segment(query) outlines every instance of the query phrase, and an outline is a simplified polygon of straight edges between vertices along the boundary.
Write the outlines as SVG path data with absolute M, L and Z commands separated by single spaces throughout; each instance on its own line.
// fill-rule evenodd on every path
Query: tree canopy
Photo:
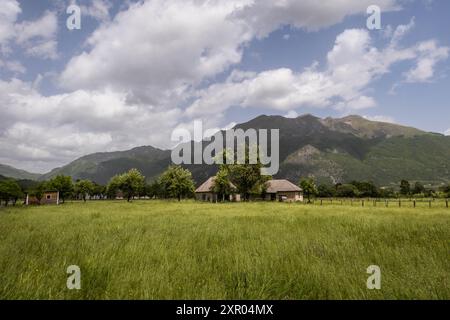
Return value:
M 144 192 L 145 188 L 145 177 L 136 169 L 132 169 L 127 172 L 123 174 L 114 176 L 110 181 L 107 188 L 107 193 L 109 198 L 114 198 L 119 190 L 121 191 L 129 203 L 132 198 L 139 195 Z
M 190 196 L 194 193 L 195 187 L 191 172 L 186 169 L 184 169 L 180 166 L 176 165 L 174 166 L 169 166 L 167 170 L 161 175 L 160 180 L 160 185 L 162 189 L 164 194 L 169 197 L 176 198 L 180 201 L 183 197 Z

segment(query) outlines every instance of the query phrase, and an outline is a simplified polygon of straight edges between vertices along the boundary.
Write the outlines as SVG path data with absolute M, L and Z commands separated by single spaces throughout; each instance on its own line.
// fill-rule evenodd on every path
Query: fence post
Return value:
M 399 200 L 399 207 L 401 207 L 401 200 Z
M 430 199 L 429 204 L 429 208 L 433 207 L 432 206 L 432 201 Z
M 364 207 L 365 203 L 363 199 L 362 202 L 362 207 Z
M 413 207 L 416 208 L 416 200 L 414 200 L 413 203 Z
M 323 200 L 321 198 L 320 203 L 321 207 L 323 204 Z
M 446 201 L 446 208 L 449 208 L 448 199 Z

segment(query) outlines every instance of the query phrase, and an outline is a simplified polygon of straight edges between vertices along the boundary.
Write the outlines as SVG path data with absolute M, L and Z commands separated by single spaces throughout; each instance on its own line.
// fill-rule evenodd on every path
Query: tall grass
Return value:
M 115 201 L 99 201 L 83 203 L 69 203 L 58 206 L 4 208 L 0 210 L 0 298 L 7 299 L 450 299 L 450 268 L 449 251 L 450 229 L 450 210 L 443 208 L 437 209 L 331 206 L 308 206 L 296 204 L 268 203 L 240 203 L 218 204 L 187 202 L 137 201 L 130 203 Z M 366 268 L 374 264 L 380 266 L 382 274 L 382 290 L 368 290 Z M 78 265 L 81 269 L 81 290 L 68 290 L 66 268 L 70 265 Z

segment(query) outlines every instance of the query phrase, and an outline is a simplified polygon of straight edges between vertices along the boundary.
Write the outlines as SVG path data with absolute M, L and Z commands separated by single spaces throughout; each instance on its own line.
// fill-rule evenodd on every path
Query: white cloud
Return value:
M 248 3 L 243 9 L 236 12 L 235 15 L 248 23 L 258 37 L 264 37 L 281 26 L 285 25 L 289 25 L 296 28 L 303 28 L 312 31 L 331 26 L 342 21 L 346 17 L 350 15 L 365 13 L 368 7 L 373 4 L 373 0 L 341 0 L 335 1 L 299 0 L 286 0 L 274 2 L 273 0 L 255 0 Z M 378 0 L 377 5 L 381 8 L 383 12 L 399 9 L 398 1 L 392 0 Z
M 394 118 L 390 116 L 380 115 L 377 115 L 373 116 L 364 116 L 364 118 L 372 121 L 383 122 L 387 123 L 391 123 L 395 124 L 396 122 Z
M 297 118 L 299 116 L 297 112 L 294 110 L 289 111 L 286 115 L 285 113 L 284 117 L 289 118 Z
M 31 21 L 27 21 L 17 22 L 18 15 L 22 12 L 19 3 L 15 0 L 3 0 L 0 10 L 0 43 L 1 51 L 5 60 L 12 51 L 11 45 L 15 44 L 24 49 L 26 54 L 46 59 L 53 59 L 57 58 L 57 44 L 56 40 L 57 30 L 57 20 L 56 13 L 47 11 L 42 16 L 35 20 Z
M 0 9 L 0 44 L 2 48 L 2 51 L 4 51 L 8 41 L 15 36 L 15 31 L 14 24 L 16 20 L 18 15 L 22 12 L 19 3 L 15 0 L 3 0 Z
M 450 128 L 448 129 L 443 133 L 447 136 L 450 136 Z
M 111 2 L 107 0 L 91 0 L 89 4 L 80 6 L 82 15 L 85 16 L 89 16 L 99 21 L 104 22 L 109 20 L 110 16 L 109 12 L 112 6 Z
M 116 15 L 112 22 L 103 24 L 88 40 L 89 49 L 70 60 L 61 76 L 61 82 L 64 87 L 70 89 L 96 89 L 107 86 L 130 92 L 130 98 L 155 104 L 173 104 L 178 102 L 180 98 L 190 94 L 192 89 L 241 61 L 243 49 L 252 38 L 264 36 L 283 25 L 314 30 L 332 25 L 353 14 L 363 14 L 371 2 L 367 0 L 343 0 L 324 3 L 311 0 L 300 1 L 286 0 L 275 3 L 266 0 L 198 1 L 173 0 L 169 1 L 155 0 L 131 5 L 129 9 Z M 384 11 L 397 9 L 396 0 L 382 0 L 378 2 Z
M 25 73 L 26 69 L 25 68 L 19 61 L 15 60 L 8 60 L 4 61 L 0 60 L 0 68 L 3 68 L 17 74 L 21 74 Z
M 33 170 L 48 170 L 54 166 L 66 163 L 81 155 L 102 150 L 109 151 L 130 148 L 137 145 L 150 145 L 162 147 L 169 147 L 168 139 L 172 128 L 176 125 L 181 113 L 177 108 L 160 111 L 154 110 L 146 105 L 129 104 L 124 93 L 108 91 L 94 91 L 78 90 L 70 93 L 50 96 L 43 96 L 33 88 L 31 84 L 15 79 L 8 81 L 0 81 L 0 103 L 2 107 L 2 116 L 0 120 L 0 162 L 11 163 L 12 160 L 21 167 Z
M 387 37 L 391 37 L 391 44 L 394 46 L 398 45 L 398 44 L 404 37 L 406 35 L 415 27 L 415 17 L 413 17 L 407 25 L 400 25 L 393 31 L 391 30 L 393 30 L 391 26 L 389 26 L 385 29 L 388 31 L 388 33 L 390 29 L 393 33 Z
M 450 50 L 450 48 L 446 47 L 439 47 L 435 40 L 431 40 L 429 41 L 423 42 L 417 45 L 416 50 L 419 56 L 417 61 L 417 65 L 412 69 L 405 74 L 406 82 L 412 83 L 419 82 L 425 82 L 430 81 L 433 77 L 435 73 L 435 68 L 438 63 L 448 58 Z
M 400 26 L 392 34 L 389 42 L 383 50 L 373 46 L 369 32 L 364 29 L 353 29 L 347 30 L 337 36 L 334 46 L 327 55 L 327 64 L 323 71 L 318 70 L 318 64 L 314 63 L 311 67 L 299 72 L 284 68 L 265 71 L 258 74 L 247 74 L 238 79 L 234 76 L 229 77 L 224 83 L 213 84 L 209 88 L 197 91 L 197 98 L 188 108 L 186 112 L 187 116 L 199 116 L 203 114 L 211 115 L 223 112 L 231 106 L 269 108 L 275 110 L 287 111 L 296 109 L 303 106 L 314 107 L 333 107 L 346 113 L 376 106 L 376 102 L 374 98 L 367 95 L 373 81 L 390 72 L 392 66 L 396 63 L 403 61 L 408 61 L 419 66 L 426 65 L 422 68 L 413 68 L 408 74 L 409 81 L 427 81 L 433 76 L 435 64 L 446 58 L 449 48 L 438 46 L 435 41 L 426 41 L 410 47 L 402 48 L 397 45 L 409 27 Z M 429 59 L 433 62 L 428 64 L 424 63 Z
M 75 89 L 79 88 L 96 89 L 107 86 L 120 90 L 128 90 L 131 94 L 130 98 L 157 104 L 167 104 L 187 92 L 191 86 L 195 86 L 205 79 L 224 71 L 231 65 L 240 62 L 242 53 L 242 45 L 251 39 L 251 35 L 244 24 L 231 20 L 227 17 L 234 9 L 237 3 L 233 1 L 220 2 L 178 1 L 152 1 L 132 5 L 127 11 L 117 14 L 113 21 L 100 27 L 88 40 L 91 50 L 71 59 L 61 76 L 62 83 L 66 88 Z

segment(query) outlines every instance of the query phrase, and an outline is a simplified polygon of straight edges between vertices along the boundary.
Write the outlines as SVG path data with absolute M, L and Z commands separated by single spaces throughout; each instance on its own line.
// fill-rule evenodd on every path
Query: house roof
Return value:
M 297 186 L 289 181 L 284 179 L 280 180 L 269 180 L 267 183 L 267 193 L 288 192 L 299 192 L 303 190 Z
M 44 190 L 46 191 L 41 191 L 44 193 L 58 193 L 58 190 Z M 25 195 L 30 194 L 30 192 L 25 192 Z
M 215 176 L 214 176 L 212 177 L 211 177 L 201 185 L 194 191 L 197 193 L 207 193 L 212 192 L 212 187 L 213 189 L 214 185 Z M 230 186 L 232 189 L 236 189 L 236 186 L 230 182 Z

